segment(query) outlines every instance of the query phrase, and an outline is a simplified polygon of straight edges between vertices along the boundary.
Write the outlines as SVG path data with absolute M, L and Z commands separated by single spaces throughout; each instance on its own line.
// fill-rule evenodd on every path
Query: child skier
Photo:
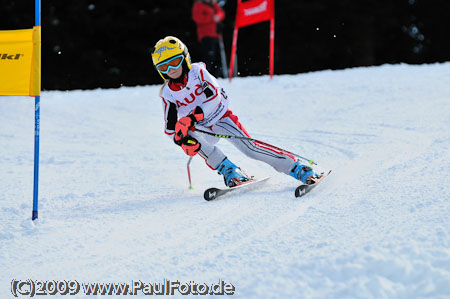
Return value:
M 165 125 L 165 133 L 173 138 L 174 142 L 189 156 L 200 155 L 211 169 L 216 170 L 223 175 L 225 184 L 230 187 L 236 186 L 250 179 L 241 169 L 231 162 L 221 150 L 215 145 L 220 138 L 205 135 L 195 131 L 195 127 L 216 134 L 250 137 L 238 119 L 228 107 L 229 100 L 225 92 L 218 83 L 215 77 L 210 74 L 203 63 L 191 63 L 187 47 L 176 37 L 168 36 L 157 42 L 151 53 L 154 66 L 165 82 L 161 88 L 160 93 L 163 102 Z M 294 156 L 262 146 L 248 140 L 236 139 L 228 139 L 234 146 L 250 158 L 265 162 L 273 167 L 279 172 L 285 173 L 306 184 L 313 184 L 318 176 L 311 167 L 302 164 Z

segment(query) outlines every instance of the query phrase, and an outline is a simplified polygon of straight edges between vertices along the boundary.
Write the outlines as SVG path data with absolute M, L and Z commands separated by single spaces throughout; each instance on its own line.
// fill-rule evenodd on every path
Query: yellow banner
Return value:
M 40 96 L 41 84 L 41 27 L 36 25 L 33 29 L 17 30 L 0 31 L 0 95 L 38 96 Z

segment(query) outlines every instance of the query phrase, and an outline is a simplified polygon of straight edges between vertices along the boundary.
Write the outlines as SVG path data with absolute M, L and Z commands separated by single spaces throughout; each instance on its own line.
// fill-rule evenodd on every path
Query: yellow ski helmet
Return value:
M 191 67 L 190 56 L 187 47 L 177 38 L 172 36 L 168 36 L 158 41 L 152 49 L 151 53 L 153 64 L 155 68 L 164 80 L 170 79 L 166 75 L 162 73 L 158 70 L 157 65 L 169 60 L 175 56 L 182 54 L 184 57 L 183 65 L 190 71 Z

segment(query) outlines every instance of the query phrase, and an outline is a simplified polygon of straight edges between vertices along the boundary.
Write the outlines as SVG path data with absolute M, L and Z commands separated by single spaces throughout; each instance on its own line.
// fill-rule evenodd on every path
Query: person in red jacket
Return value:
M 201 44 L 202 56 L 209 72 L 216 77 L 221 76 L 221 68 L 219 62 L 219 34 L 221 34 L 222 22 L 225 17 L 225 13 L 215 0 L 199 0 L 194 2 L 192 10 L 192 17 L 197 26 L 197 31 L 198 39 Z

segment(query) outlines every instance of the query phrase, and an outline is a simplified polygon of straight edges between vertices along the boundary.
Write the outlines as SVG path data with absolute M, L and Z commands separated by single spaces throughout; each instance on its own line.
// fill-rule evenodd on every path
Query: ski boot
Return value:
M 219 165 L 216 170 L 218 171 L 218 173 L 223 175 L 224 177 L 224 181 L 226 186 L 230 187 L 234 187 L 240 184 L 249 180 L 250 178 L 238 167 L 234 164 L 227 158 L 225 158 Z
M 299 180 L 304 184 L 310 185 L 315 183 L 317 178 L 319 178 L 322 176 L 315 173 L 312 167 L 303 164 L 302 165 L 300 161 L 296 161 L 294 165 L 289 174 L 291 176 L 298 180 Z

